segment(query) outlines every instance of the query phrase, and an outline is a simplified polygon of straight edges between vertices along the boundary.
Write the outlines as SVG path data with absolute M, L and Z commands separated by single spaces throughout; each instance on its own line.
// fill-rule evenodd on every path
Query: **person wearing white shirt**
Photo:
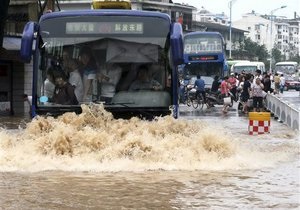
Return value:
M 83 84 L 84 88 L 83 101 L 86 102 L 92 102 L 93 100 L 94 91 L 92 90 L 95 88 L 94 86 L 96 79 L 97 64 L 91 48 L 90 48 L 86 46 L 80 50 L 79 56 L 79 60 L 81 63 L 83 67 L 80 72 L 83 76 Z
M 252 85 L 252 89 L 253 105 L 253 111 L 256 112 L 257 110 L 262 111 L 263 111 L 263 92 L 264 86 L 260 79 L 258 78 L 257 77 Z
M 281 74 L 280 79 L 280 84 L 279 82 L 280 88 L 280 93 L 283 93 L 284 88 L 285 84 L 285 78 L 283 74 Z
M 121 77 L 122 71 L 121 67 L 118 65 L 114 63 L 107 63 L 107 64 L 101 67 L 98 75 L 98 79 L 100 83 L 101 87 L 101 90 L 100 101 L 104 101 L 106 103 L 110 103 L 116 91 L 116 87 Z
M 84 93 L 84 88 L 82 78 L 78 68 L 78 64 L 76 60 L 75 59 L 71 59 L 69 62 L 69 69 L 68 67 L 69 75 L 69 83 L 75 88 L 74 92 L 78 101 L 78 102 L 82 102 Z
M 253 80 L 253 84 L 255 84 L 257 78 L 259 78 L 262 82 L 263 76 L 261 74 L 261 70 L 257 69 L 255 72 L 254 79 Z
M 44 82 L 41 88 L 41 96 L 46 96 L 48 98 L 52 98 L 53 96 L 55 87 L 54 82 L 54 76 L 53 71 L 54 73 L 54 68 L 50 67 L 47 71 L 47 77 Z

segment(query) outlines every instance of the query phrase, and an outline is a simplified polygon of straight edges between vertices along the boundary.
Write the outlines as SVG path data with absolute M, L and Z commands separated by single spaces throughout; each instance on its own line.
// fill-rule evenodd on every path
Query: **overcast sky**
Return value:
M 288 18 L 293 18 L 295 10 L 300 17 L 300 0 L 233 0 L 232 13 L 232 20 L 234 21 L 240 19 L 242 16 L 242 14 L 249 13 L 253 10 L 257 13 L 264 15 L 265 14 L 270 14 L 271 10 L 279 8 L 282 6 L 287 6 L 286 8 L 278 10 L 273 15 L 280 16 L 284 16 Z M 229 0 L 173 0 L 174 3 L 186 3 L 190 5 L 194 6 L 199 9 L 203 6 L 206 9 L 213 13 L 220 13 L 224 12 L 229 18 L 230 11 L 229 6 Z

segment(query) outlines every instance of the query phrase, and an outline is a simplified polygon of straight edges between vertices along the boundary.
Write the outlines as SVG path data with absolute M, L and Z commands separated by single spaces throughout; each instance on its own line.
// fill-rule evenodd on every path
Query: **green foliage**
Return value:
M 272 50 L 272 57 L 273 63 L 276 63 L 284 60 L 284 58 L 281 53 L 281 52 L 278 48 L 276 44 Z
M 298 54 L 296 55 L 291 55 L 289 60 L 292 61 L 294 61 L 298 63 L 299 65 L 300 61 L 300 55 Z
M 266 48 L 265 45 L 260 45 L 255 42 L 254 42 L 249 38 L 245 38 L 245 40 L 239 40 L 239 49 L 235 51 L 234 55 L 235 59 L 239 59 L 256 60 L 261 61 L 265 63 L 267 63 L 267 60 L 269 56 Z

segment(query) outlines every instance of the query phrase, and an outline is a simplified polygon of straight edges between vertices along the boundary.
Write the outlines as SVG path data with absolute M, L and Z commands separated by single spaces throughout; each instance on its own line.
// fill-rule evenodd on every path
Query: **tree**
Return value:
M 293 55 L 289 57 L 291 58 L 288 60 L 294 61 L 298 63 L 300 63 L 300 57 L 298 53 L 297 55 Z
M 267 50 L 265 45 L 259 45 L 258 50 L 257 48 L 256 55 L 258 56 L 258 60 L 263 62 L 267 62 L 268 56 L 269 58 L 268 50 Z
M 277 45 L 275 43 L 275 45 L 272 50 L 272 59 L 274 62 L 275 63 L 279 62 L 283 60 L 283 57 L 280 50 L 279 50 Z
M 239 48 L 234 54 L 236 59 L 240 59 L 257 60 L 262 62 L 267 63 L 268 53 L 267 49 L 266 49 L 265 45 L 260 45 L 255 42 L 254 42 L 249 38 L 245 38 L 245 40 L 239 40 Z
M 10 0 L 2 0 L 0 8 L 0 27 L 1 25 L 0 30 L 0 48 L 2 48 L 3 44 L 4 28 L 8 12 L 8 8 L 9 6 Z
M 300 63 L 300 57 L 298 52 L 298 48 L 293 44 L 290 43 L 289 45 L 290 53 L 289 51 L 289 56 L 288 56 L 290 61 L 294 61 L 298 63 Z

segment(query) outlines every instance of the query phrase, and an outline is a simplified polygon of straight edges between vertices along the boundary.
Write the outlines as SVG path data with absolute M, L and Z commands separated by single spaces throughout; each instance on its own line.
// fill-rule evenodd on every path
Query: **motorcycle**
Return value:
M 214 107 L 216 105 L 223 105 L 224 103 L 224 98 L 221 93 L 220 91 L 216 92 L 212 92 L 208 90 L 206 94 L 206 102 L 208 107 Z M 231 92 L 229 92 L 229 96 L 231 100 L 231 101 L 229 105 L 231 107 L 233 106 L 233 102 L 235 97 L 234 96 Z
M 238 110 L 241 111 L 243 110 L 244 103 L 247 103 L 247 107 L 248 111 L 252 111 L 253 109 L 253 99 L 252 97 L 247 100 L 247 102 L 242 102 L 241 99 L 241 92 L 238 92 Z

